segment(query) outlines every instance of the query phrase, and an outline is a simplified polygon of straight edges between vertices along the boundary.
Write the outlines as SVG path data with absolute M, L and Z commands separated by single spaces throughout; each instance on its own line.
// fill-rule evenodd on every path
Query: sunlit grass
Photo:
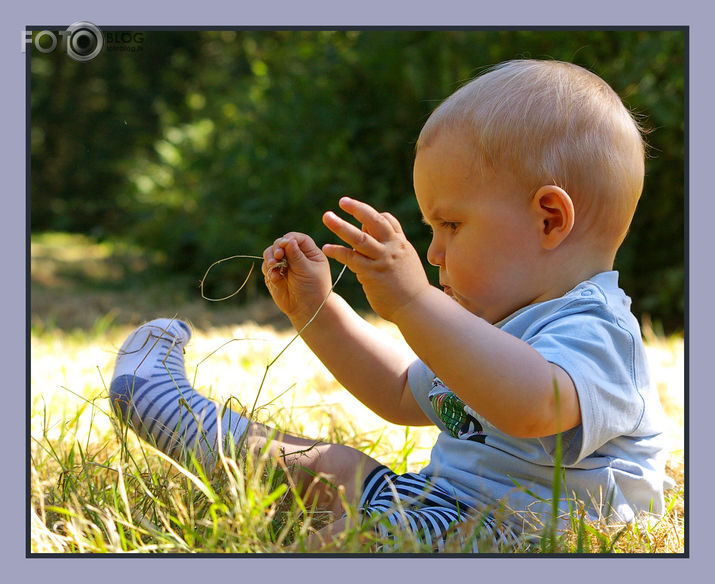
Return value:
M 237 465 L 231 459 L 211 481 L 200 476 L 195 469 L 186 474 L 127 432 L 124 447 L 113 417 L 109 416 L 106 386 L 111 376 L 114 354 L 132 327 L 99 325 L 89 333 L 37 330 L 32 334 L 31 413 L 32 453 L 32 548 L 34 552 L 202 552 L 259 553 L 302 550 L 301 543 L 313 527 L 322 525 L 327 518 L 307 508 L 287 487 L 281 470 L 260 459 Z M 255 418 L 299 435 L 349 444 L 366 452 L 400 472 L 417 470 L 425 464 L 437 433 L 435 428 L 405 428 L 385 423 L 341 388 L 299 338 L 270 369 L 264 385 L 257 394 L 266 366 L 291 338 L 292 334 L 249 323 L 244 326 L 196 330 L 186 352 L 188 376 L 204 394 L 222 402 L 232 397 L 250 412 L 255 407 Z M 682 470 L 683 343 L 681 338 L 651 338 L 647 349 L 668 416 L 672 447 L 670 467 L 678 486 L 668 494 L 670 510 L 664 519 L 644 529 L 608 527 L 575 522 L 573 531 L 559 535 L 554 551 L 653 553 L 682 552 L 684 548 Z M 347 534 L 342 551 L 371 551 L 373 543 L 364 543 L 364 528 L 356 527 Z M 403 551 L 421 551 L 406 538 Z M 540 551 L 531 545 L 521 551 Z

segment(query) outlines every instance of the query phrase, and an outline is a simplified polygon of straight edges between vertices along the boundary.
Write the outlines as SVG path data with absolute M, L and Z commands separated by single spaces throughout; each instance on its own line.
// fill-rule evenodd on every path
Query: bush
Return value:
M 633 228 L 617 260 L 624 288 L 633 296 L 636 315 L 647 313 L 671 331 L 683 327 L 684 229 L 684 66 L 685 34 L 682 30 L 385 31 L 259 31 L 146 32 L 140 53 L 104 53 L 89 63 L 76 63 L 59 53 L 32 55 L 32 230 L 70 230 L 104 236 L 128 236 L 147 248 L 165 252 L 168 269 L 201 275 L 213 261 L 233 254 L 259 254 L 275 237 L 289 230 L 305 230 L 322 243 L 331 237 L 321 224 L 322 210 L 335 209 L 340 195 L 352 194 L 396 215 L 423 257 L 430 237 L 421 223 L 411 184 L 414 144 L 422 123 L 438 103 L 484 67 L 515 57 L 553 58 L 577 62 L 604 77 L 653 131 L 644 195 Z M 354 299 L 361 297 L 355 279 L 341 281 L 341 293 Z

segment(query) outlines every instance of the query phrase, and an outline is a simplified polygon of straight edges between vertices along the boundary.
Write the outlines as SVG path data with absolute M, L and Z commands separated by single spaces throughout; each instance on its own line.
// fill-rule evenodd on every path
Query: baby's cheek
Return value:
M 477 274 L 469 273 L 463 273 L 451 279 L 451 283 L 453 290 L 462 300 L 462 304 L 474 305 L 481 304 L 484 298 L 484 285 L 482 280 Z
M 473 257 L 467 260 L 462 264 L 463 268 L 457 271 L 455 275 L 455 286 L 457 283 L 464 287 L 465 291 L 481 289 L 484 285 L 486 278 L 486 274 L 481 262 L 476 258 Z

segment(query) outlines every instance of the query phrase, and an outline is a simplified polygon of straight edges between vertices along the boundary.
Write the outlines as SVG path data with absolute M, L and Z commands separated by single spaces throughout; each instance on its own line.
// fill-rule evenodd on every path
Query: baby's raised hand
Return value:
M 277 305 L 290 319 L 296 328 L 301 328 L 313 316 L 330 292 L 331 286 L 331 275 L 327 258 L 308 235 L 296 232 L 291 232 L 278 239 L 264 251 L 262 269 L 268 289 Z
M 341 208 L 363 224 L 360 229 L 338 217 L 335 213 L 328 212 L 323 215 L 324 224 L 347 244 L 350 248 L 339 245 L 327 244 L 323 246 L 324 254 L 344 264 L 355 273 L 374 311 L 385 319 L 392 320 L 399 309 L 408 304 L 422 291 L 430 286 L 417 252 L 407 239 L 397 219 L 389 213 L 381 213 L 365 203 L 344 196 L 339 203 Z

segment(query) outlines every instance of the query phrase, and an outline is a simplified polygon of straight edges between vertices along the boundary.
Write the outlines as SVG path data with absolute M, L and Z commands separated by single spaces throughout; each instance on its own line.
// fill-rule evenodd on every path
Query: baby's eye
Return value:
M 444 221 L 440 223 L 440 227 L 452 231 L 456 231 L 459 225 L 457 222 Z

